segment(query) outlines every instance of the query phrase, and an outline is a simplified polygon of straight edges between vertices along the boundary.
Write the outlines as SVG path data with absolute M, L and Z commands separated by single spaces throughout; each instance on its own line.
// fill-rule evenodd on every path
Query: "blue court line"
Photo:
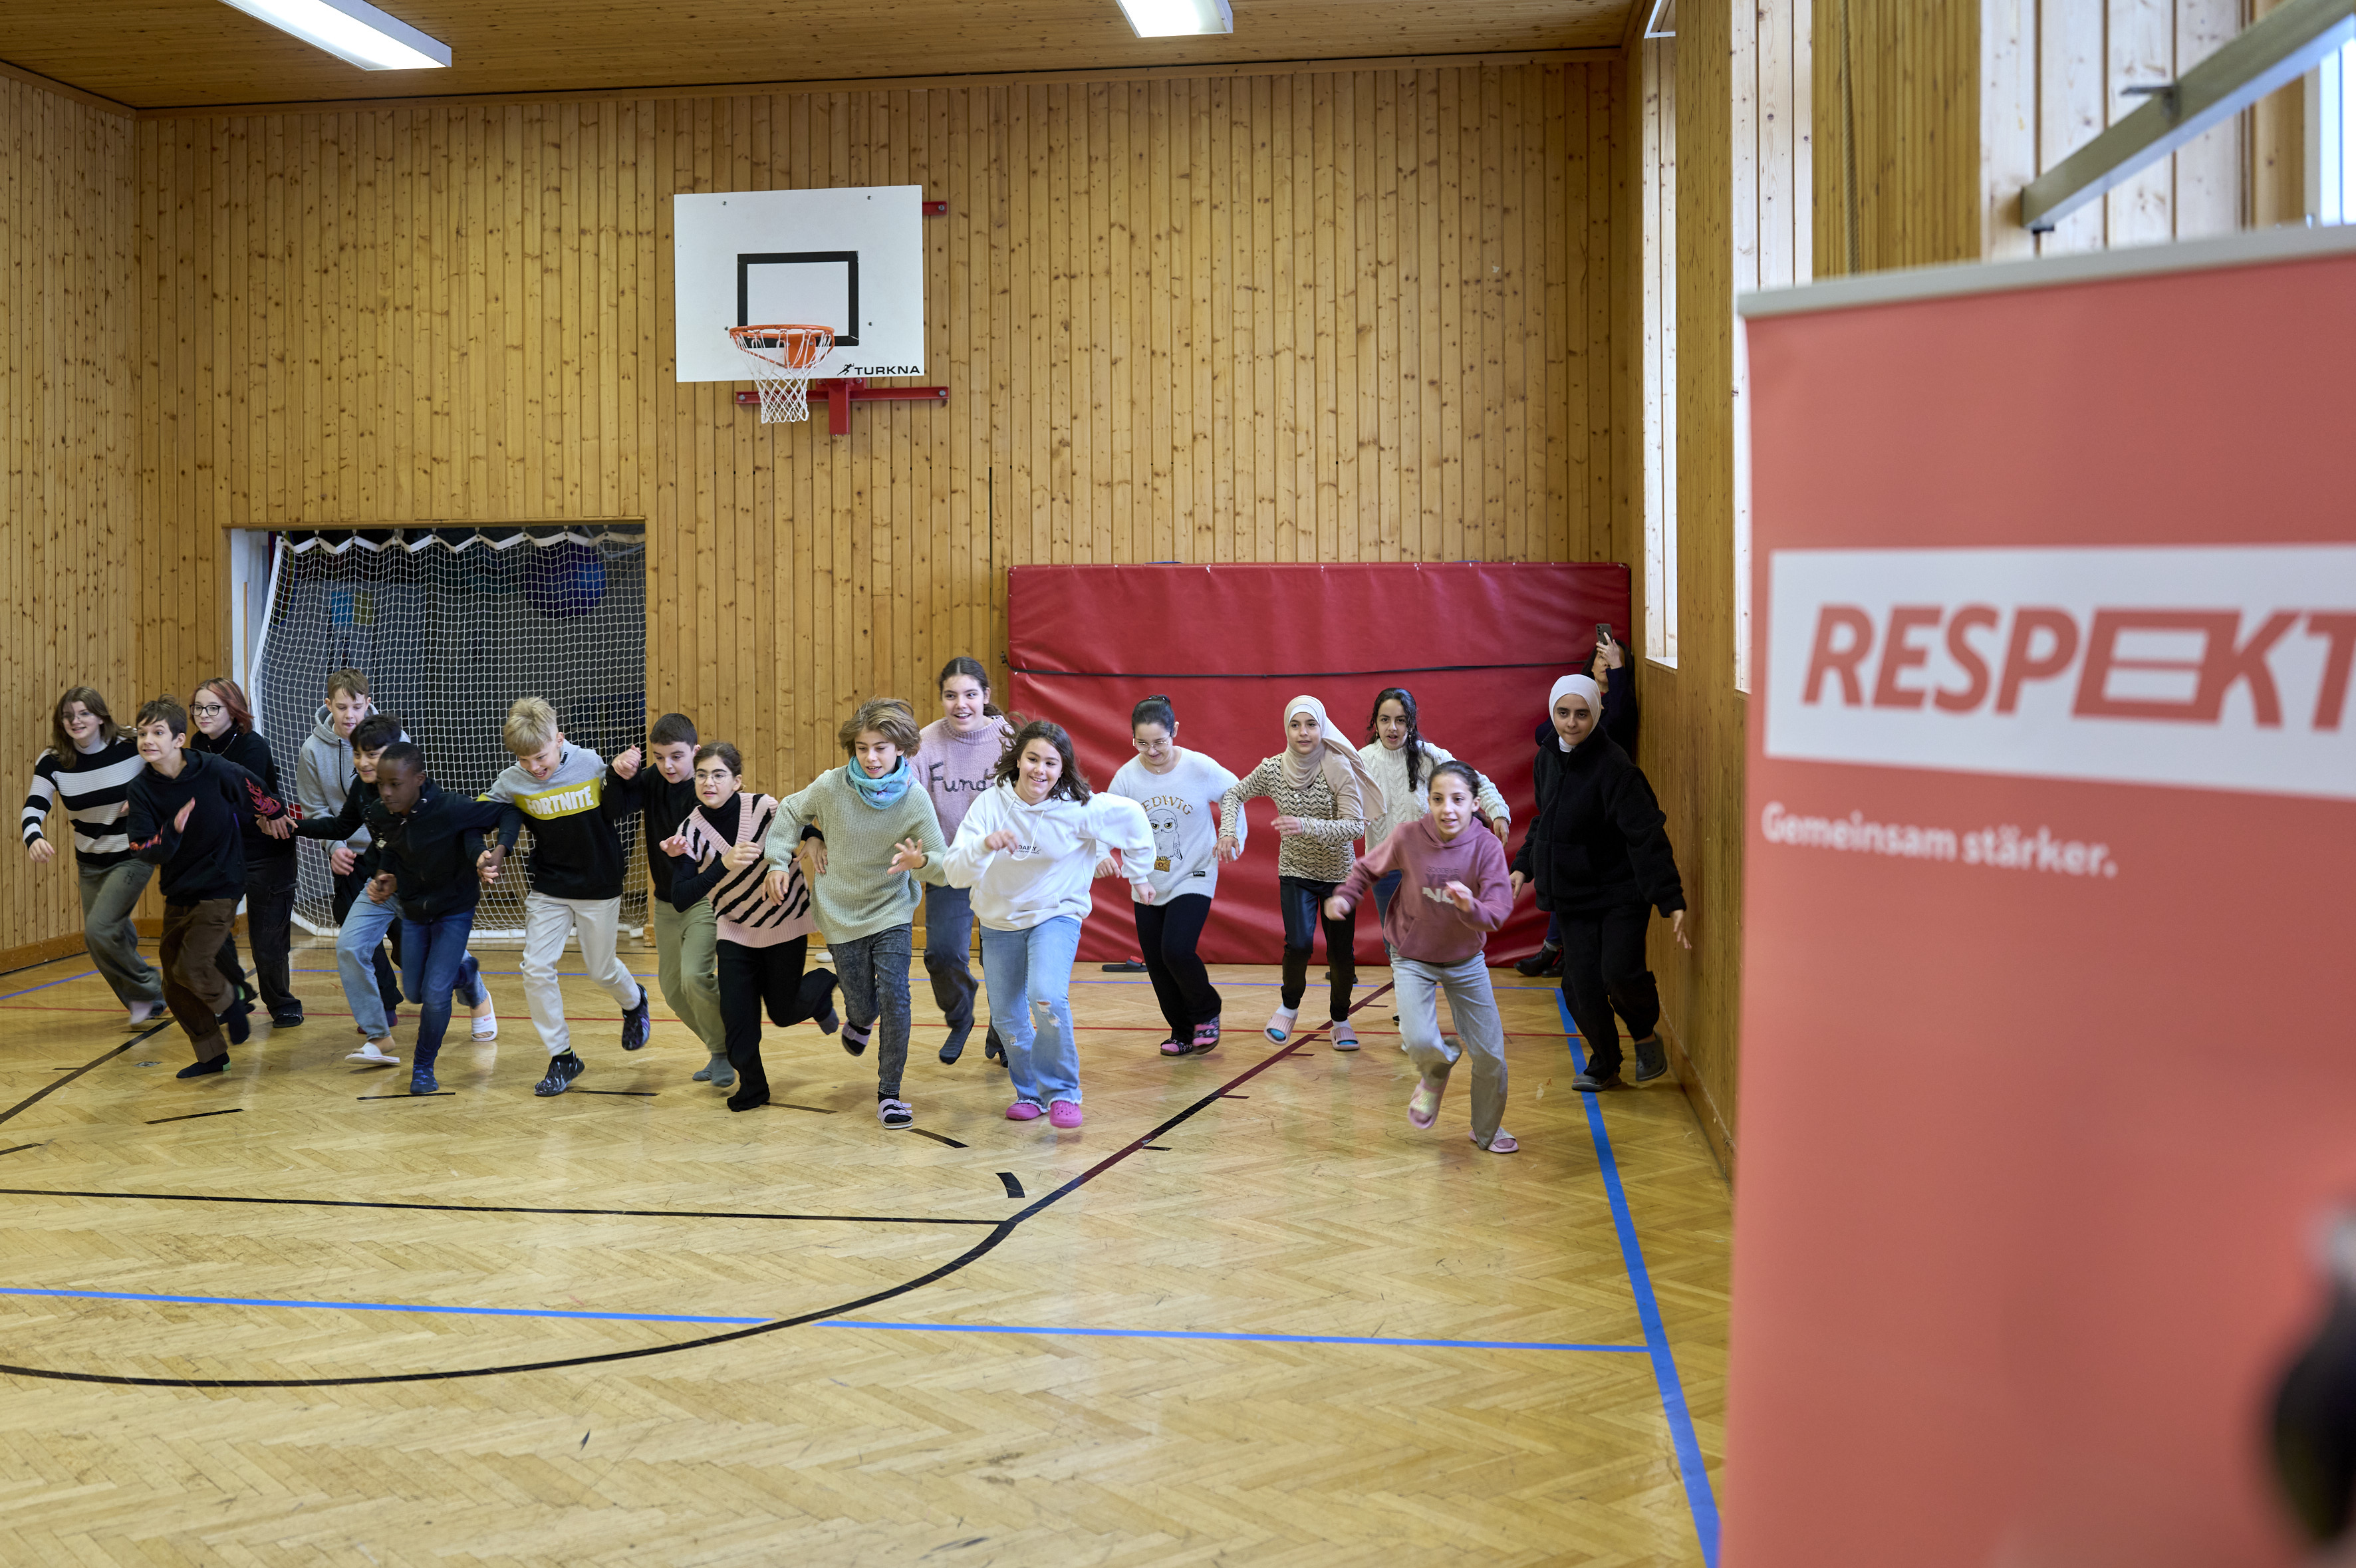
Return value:
M 1634 1345 L 1276 1334 L 1264 1333 L 1193 1331 L 919 1323 L 892 1323 L 851 1319 L 826 1319 L 817 1326 L 891 1330 L 1003 1335 L 1382 1346 L 1388 1347 L 1538 1350 L 1643 1354 L 1648 1347 Z
M 99 972 L 94 970 L 80 974 L 69 976 L 0 996 L 0 1003 L 56 985 L 97 977 Z
M 1672 1438 L 1679 1469 L 1706 1564 L 1718 1568 L 1721 1522 L 1656 1298 L 1653 1289 L 1601 1112 L 1600 1094 L 1580 1094 L 1599 1167 L 1606 1187 L 1622 1251 Z M 1577 1069 L 1585 1070 L 1584 1043 L 1559 992 L 1557 1000 Z
M 435 1315 L 727 1325 L 759 1325 L 772 1320 L 757 1317 L 460 1306 L 332 1301 L 235 1298 L 0 1286 L 0 1296 L 14 1296 L 127 1301 L 164 1304 L 267 1307 L 327 1308 L 353 1311 Z

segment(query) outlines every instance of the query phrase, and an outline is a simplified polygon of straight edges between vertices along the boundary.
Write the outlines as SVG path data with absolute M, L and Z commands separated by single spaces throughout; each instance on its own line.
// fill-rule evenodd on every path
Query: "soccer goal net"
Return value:
M 478 795 L 509 762 L 501 726 L 512 701 L 535 694 L 552 703 L 567 740 L 612 758 L 645 736 L 645 548 L 642 530 L 602 527 L 591 531 L 497 529 L 282 533 L 273 561 L 267 621 L 252 664 L 254 712 L 291 795 L 302 745 L 324 721 L 327 675 L 348 667 L 366 673 L 377 709 L 398 718 L 424 753 L 431 776 L 446 789 Z M 336 929 L 327 844 L 302 841 L 295 921 L 316 934 Z M 521 938 L 524 872 L 520 858 L 482 898 L 474 929 L 478 936 Z M 627 871 L 621 921 L 635 930 L 646 921 L 648 886 L 635 816 L 620 826 Z

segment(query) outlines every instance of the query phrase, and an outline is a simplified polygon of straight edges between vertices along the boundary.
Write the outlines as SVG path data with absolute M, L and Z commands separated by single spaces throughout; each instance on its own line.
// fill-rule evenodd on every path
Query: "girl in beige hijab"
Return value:
M 1320 701 L 1305 694 L 1293 698 L 1285 708 L 1286 749 L 1265 759 L 1224 796 L 1221 822 L 1237 822 L 1245 801 L 1262 795 L 1274 799 L 1280 812 L 1273 824 L 1280 837 L 1280 905 L 1284 931 L 1282 1000 L 1265 1028 L 1270 1040 L 1284 1044 L 1294 1031 L 1317 929 L 1323 928 L 1331 976 L 1330 1037 L 1335 1050 L 1355 1051 L 1360 1046 L 1347 1015 L 1355 982 L 1355 912 L 1339 919 L 1324 918 L 1322 907 L 1352 869 L 1352 843 L 1387 808 L 1382 789 L 1355 751 L 1331 725 Z M 1216 852 L 1229 862 L 1241 853 L 1233 837 L 1223 832 Z

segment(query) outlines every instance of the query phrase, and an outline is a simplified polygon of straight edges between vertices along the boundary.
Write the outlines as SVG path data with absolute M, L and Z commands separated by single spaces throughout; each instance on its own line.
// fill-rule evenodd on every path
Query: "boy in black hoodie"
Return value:
M 397 719 L 380 713 L 362 718 L 348 739 L 354 773 L 338 784 L 337 802 L 331 810 L 310 812 L 294 830 L 298 836 L 331 841 L 330 865 L 339 887 L 348 884 L 353 897 L 337 897 L 337 961 L 341 984 L 364 1044 L 346 1059 L 369 1065 L 394 1065 L 400 1058 L 390 1051 L 400 994 L 399 978 L 384 951 L 385 938 L 398 923 L 391 904 L 359 899 L 367 877 L 359 870 L 359 859 L 368 846 L 367 811 L 377 800 L 376 766 L 384 748 L 406 737 Z
M 374 872 L 365 890 L 370 902 L 396 899 L 401 920 L 403 976 L 408 998 L 421 1007 L 411 1084 L 412 1094 L 432 1094 L 438 1087 L 434 1069 L 453 1008 L 453 991 L 464 993 L 472 1006 L 484 1000 L 478 965 L 466 948 L 481 888 L 477 865 L 486 831 L 520 826 L 520 811 L 505 801 L 471 800 L 447 793 L 426 776 L 423 753 L 415 745 L 401 741 L 386 746 L 377 762 L 374 801 L 367 813 L 372 841 L 359 865 Z
M 223 757 L 187 750 L 187 713 L 168 696 L 146 703 L 136 716 L 138 752 L 146 765 L 131 784 L 126 829 L 134 854 L 159 868 L 166 914 L 159 954 L 166 1004 L 192 1041 L 196 1061 L 177 1075 L 188 1079 L 226 1070 L 229 1045 L 248 1039 L 250 1005 L 240 1001 L 215 964 L 232 925 L 246 877 L 241 823 L 257 821 L 271 836 L 284 836 L 297 813 L 270 794 L 261 779 Z

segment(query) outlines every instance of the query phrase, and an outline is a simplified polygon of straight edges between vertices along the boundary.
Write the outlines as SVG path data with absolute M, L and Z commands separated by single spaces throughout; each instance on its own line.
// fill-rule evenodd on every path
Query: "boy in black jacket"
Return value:
M 651 887 L 649 903 L 658 954 L 659 989 L 678 1017 L 692 1030 L 708 1053 L 708 1063 L 692 1077 L 722 1090 L 734 1086 L 735 1073 L 727 1058 L 717 978 L 717 923 L 710 903 L 699 902 L 684 912 L 674 907 L 672 894 L 674 859 L 659 846 L 677 832 L 697 805 L 693 771 L 699 737 L 692 720 L 680 713 L 667 713 L 657 720 L 648 736 L 648 759 L 653 765 L 626 770 L 630 754 L 616 759 L 606 789 L 640 807 Z
M 190 1079 L 223 1072 L 229 1065 L 228 1045 L 248 1039 L 250 1005 L 240 1001 L 214 963 L 231 929 L 246 877 L 241 823 L 257 821 L 271 836 L 285 836 L 296 812 L 270 794 L 261 779 L 222 757 L 187 750 L 187 715 L 178 702 L 167 697 L 148 702 L 137 714 L 136 740 L 145 767 L 131 783 L 126 829 L 134 854 L 159 868 L 166 914 L 159 954 L 166 1004 L 191 1040 L 196 1060 L 177 1076 Z
M 331 841 L 330 867 L 337 881 L 351 886 L 355 897 L 337 914 L 337 962 L 342 987 L 364 1044 L 346 1059 L 370 1065 L 394 1065 L 400 1058 L 390 1051 L 400 994 L 399 978 L 383 948 L 397 922 L 391 904 L 359 899 L 358 855 L 348 841 L 364 836 L 368 810 L 377 800 L 376 767 L 385 747 L 407 738 L 397 718 L 379 714 L 363 718 L 348 737 L 355 776 L 344 782 L 341 801 L 332 813 L 309 815 L 294 829 L 298 836 Z
M 472 1006 L 485 999 L 477 961 L 466 950 L 480 891 L 477 864 L 485 831 L 509 828 L 520 819 L 516 807 L 501 801 L 476 800 L 447 793 L 426 776 L 423 753 L 415 745 L 399 741 L 385 747 L 376 764 L 375 800 L 367 814 L 372 841 L 358 864 L 371 872 L 366 898 L 375 904 L 395 899 L 401 920 L 403 977 L 408 998 L 421 1007 L 410 1088 L 412 1094 L 433 1093 L 438 1087 L 434 1069 L 453 1008 L 453 991 L 464 993 Z

